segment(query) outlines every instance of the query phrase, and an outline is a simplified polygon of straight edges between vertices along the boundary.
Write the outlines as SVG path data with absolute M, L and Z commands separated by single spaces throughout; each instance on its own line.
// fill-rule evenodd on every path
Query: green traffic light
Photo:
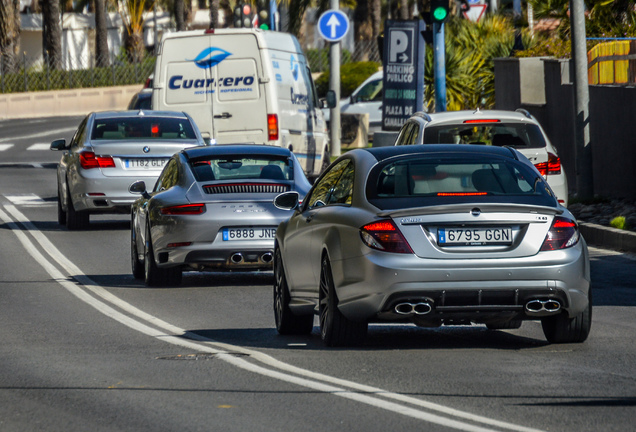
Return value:
M 263 30 L 267 30 L 271 29 L 268 27 L 270 26 L 266 24 L 262 24 L 258 27 Z
M 433 17 L 435 21 L 443 21 L 446 19 L 448 11 L 443 7 L 437 7 L 433 12 Z

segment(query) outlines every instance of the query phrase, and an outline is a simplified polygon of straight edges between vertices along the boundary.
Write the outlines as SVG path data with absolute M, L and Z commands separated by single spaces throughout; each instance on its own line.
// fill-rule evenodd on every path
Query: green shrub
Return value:
M 629 230 L 630 228 L 624 216 L 618 216 L 611 220 L 610 225 L 610 226 L 623 230 Z
M 340 84 L 341 98 L 349 97 L 358 86 L 371 75 L 379 70 L 380 64 L 376 62 L 367 61 L 369 62 L 355 62 L 342 65 L 340 69 Z M 329 83 L 330 75 L 328 70 L 322 74 L 315 82 L 319 97 L 324 97 L 329 89 Z

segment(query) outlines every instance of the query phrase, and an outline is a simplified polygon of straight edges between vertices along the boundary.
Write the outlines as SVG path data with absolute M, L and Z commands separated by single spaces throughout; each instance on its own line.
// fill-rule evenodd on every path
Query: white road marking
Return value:
M 496 420 L 462 411 L 409 396 L 337 378 L 289 365 L 261 352 L 219 342 L 196 335 L 154 317 L 113 295 L 90 279 L 58 250 L 43 233 L 11 204 L 3 207 L 12 215 L 16 222 L 1 209 L 0 217 L 14 233 L 30 255 L 59 283 L 78 298 L 107 316 L 135 330 L 169 343 L 202 352 L 216 354 L 218 358 L 244 370 L 308 388 L 353 400 L 393 412 L 428 422 L 463 431 L 476 432 L 507 430 L 526 432 L 538 432 L 539 430 Z M 16 221 L 24 226 L 30 234 L 58 265 L 82 285 L 77 285 L 66 276 L 39 251 L 24 231 L 18 227 Z M 228 352 L 242 352 L 250 355 L 251 359 L 279 370 L 273 370 L 261 365 L 251 363 L 245 358 L 234 356 Z M 143 323 L 123 314 L 92 295 L 98 296 L 147 323 Z M 184 335 L 201 343 L 185 340 Z M 422 409 L 440 413 L 435 414 Z M 392 402 L 388 398 L 402 403 Z M 153 325 L 164 331 L 149 326 Z
M 13 144 L 0 144 L 0 151 L 5 151 L 9 149 L 15 145 Z
M 29 135 L 20 136 L 16 137 L 15 136 L 11 137 L 5 138 L 0 139 L 0 142 L 4 142 L 12 140 L 21 140 L 34 138 L 38 138 L 55 135 L 66 134 L 70 132 L 75 131 L 78 127 L 70 127 L 66 128 L 54 130 L 50 130 Z
M 37 143 L 32 145 L 27 148 L 28 151 L 35 151 L 50 150 L 50 143 Z
M 45 201 L 41 198 L 35 194 L 18 194 L 14 195 L 5 195 L 5 197 L 15 205 L 24 206 L 47 206 L 54 205 L 53 203 L 49 203 Z

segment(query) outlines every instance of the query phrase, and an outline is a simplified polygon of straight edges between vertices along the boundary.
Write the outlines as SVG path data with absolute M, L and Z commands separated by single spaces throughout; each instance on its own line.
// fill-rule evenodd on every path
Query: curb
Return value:
M 623 230 L 585 222 L 579 222 L 580 231 L 588 244 L 593 246 L 620 251 L 636 253 L 636 232 Z

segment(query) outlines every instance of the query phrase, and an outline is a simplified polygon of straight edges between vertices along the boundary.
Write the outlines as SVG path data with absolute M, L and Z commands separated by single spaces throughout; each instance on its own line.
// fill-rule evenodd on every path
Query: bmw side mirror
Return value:
M 62 150 L 66 150 L 67 148 L 65 139 L 58 139 L 53 141 L 52 141 L 50 145 L 50 149 L 55 151 Z
M 286 192 L 279 195 L 275 198 L 273 202 L 275 207 L 284 210 L 293 210 L 298 208 L 300 200 L 299 197 L 299 193 L 295 191 L 289 191 L 291 192 Z

